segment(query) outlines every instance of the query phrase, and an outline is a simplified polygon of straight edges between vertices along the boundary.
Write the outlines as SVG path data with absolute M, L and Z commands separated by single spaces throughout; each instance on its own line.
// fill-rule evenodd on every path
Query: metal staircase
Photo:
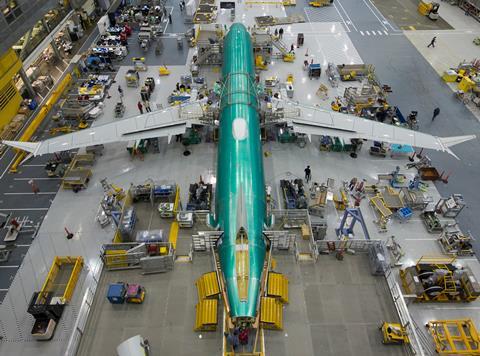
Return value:
M 272 43 L 276 49 L 277 48 L 281 53 L 281 54 L 285 56 L 286 55 L 289 53 L 289 50 L 285 43 L 282 41 L 277 37 L 272 35 L 271 37 Z

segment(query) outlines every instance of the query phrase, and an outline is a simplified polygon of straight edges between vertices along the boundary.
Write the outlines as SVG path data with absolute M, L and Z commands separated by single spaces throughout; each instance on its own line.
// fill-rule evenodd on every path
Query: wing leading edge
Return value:
M 178 107 L 174 107 L 137 116 L 93 127 L 39 142 L 3 141 L 3 144 L 32 153 L 34 156 L 58 152 L 95 145 L 123 141 L 137 140 L 158 137 L 171 137 L 174 135 L 185 133 L 186 128 L 190 125 L 190 120 L 180 119 L 179 116 Z
M 416 147 L 432 149 L 447 152 L 458 158 L 450 149 L 454 145 L 471 140 L 476 138 L 476 135 L 471 135 L 447 137 L 439 137 L 403 128 L 366 119 L 352 115 L 344 114 L 288 102 L 286 107 L 292 107 L 300 109 L 300 118 L 286 118 L 288 125 L 292 127 L 295 132 L 305 134 L 309 136 L 314 135 L 323 135 L 334 136 L 346 139 L 363 139 L 415 146 Z

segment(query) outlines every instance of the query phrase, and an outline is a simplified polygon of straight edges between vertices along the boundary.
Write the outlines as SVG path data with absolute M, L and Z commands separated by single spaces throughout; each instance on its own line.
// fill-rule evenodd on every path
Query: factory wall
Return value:
M 0 57 L 0 130 L 6 124 L 10 122 L 13 117 L 17 114 L 22 98 L 14 85 L 13 78 L 20 69 L 22 65 L 20 60 L 12 49 L 9 49 L 4 55 Z
M 19 8 L 18 16 L 15 21 L 9 24 L 3 15 L 0 13 L 0 56 L 13 45 L 28 31 L 50 10 L 58 6 L 58 0 L 15 0 Z

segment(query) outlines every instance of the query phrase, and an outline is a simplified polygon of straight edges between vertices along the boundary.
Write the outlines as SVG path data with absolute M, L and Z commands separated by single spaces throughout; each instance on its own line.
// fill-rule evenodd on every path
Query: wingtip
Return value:
M 39 142 L 28 142 L 16 141 L 2 140 L 1 143 L 14 148 L 28 152 L 36 156 L 40 147 L 41 143 Z

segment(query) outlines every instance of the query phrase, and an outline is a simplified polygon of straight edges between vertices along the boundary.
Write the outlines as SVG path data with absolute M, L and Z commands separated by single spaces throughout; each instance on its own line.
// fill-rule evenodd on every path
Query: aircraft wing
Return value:
M 432 149 L 447 152 L 458 158 L 450 149 L 454 145 L 477 138 L 475 135 L 471 135 L 447 137 L 439 137 L 407 129 L 362 118 L 357 116 L 330 111 L 323 109 L 294 103 L 289 101 L 285 103 L 285 108 L 294 109 L 299 109 L 300 113 L 299 117 L 291 118 L 286 117 L 285 120 L 290 127 L 296 132 L 305 134 L 311 137 L 311 135 L 325 135 L 347 139 L 364 139 L 398 144 L 409 145 L 416 147 Z M 295 110 L 284 110 L 286 112 L 295 112 Z
M 70 150 L 99 144 L 103 144 L 122 141 L 127 141 L 145 139 L 157 137 L 167 137 L 170 139 L 174 135 L 183 134 L 187 128 L 197 121 L 196 118 L 185 118 L 179 115 L 180 106 L 165 109 L 144 114 L 85 129 L 79 131 L 38 142 L 2 141 L 6 145 L 32 153 L 34 156 Z

